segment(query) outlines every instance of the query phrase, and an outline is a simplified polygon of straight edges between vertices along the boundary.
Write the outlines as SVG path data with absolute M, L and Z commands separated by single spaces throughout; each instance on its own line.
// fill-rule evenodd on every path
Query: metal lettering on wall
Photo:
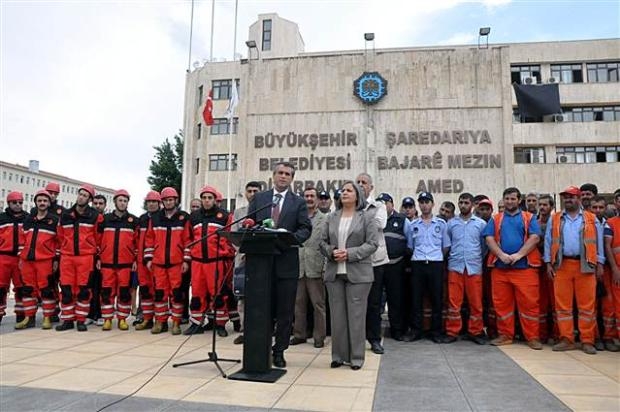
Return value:
M 302 148 L 306 147 L 314 150 L 318 147 L 332 147 L 357 146 L 357 134 L 353 132 L 349 132 L 343 131 L 336 133 L 296 133 L 292 131 L 284 134 L 274 134 L 270 132 L 264 135 L 255 135 L 254 140 L 254 148 L 282 148 L 286 147 L 293 148 Z

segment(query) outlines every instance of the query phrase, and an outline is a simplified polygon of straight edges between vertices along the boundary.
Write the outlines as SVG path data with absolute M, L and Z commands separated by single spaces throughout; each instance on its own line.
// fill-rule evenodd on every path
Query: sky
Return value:
M 140 214 L 141 199 L 149 189 L 146 180 L 154 153 L 153 147 L 174 136 L 183 126 L 184 81 L 188 63 L 209 61 L 212 0 L 195 0 L 192 53 L 189 59 L 189 42 L 191 1 L 169 0 L 128 0 L 14 1 L 0 0 L 0 160 L 27 166 L 30 159 L 40 160 L 40 169 L 115 189 L 126 188 L 134 197 L 129 210 Z M 490 43 L 525 42 L 609 38 L 620 38 L 620 1 L 527 1 L 493 0 L 466 2 L 454 0 L 279 0 L 238 0 L 237 51 L 245 57 L 248 29 L 260 13 L 274 12 L 298 24 L 308 52 L 359 49 L 364 47 L 363 32 L 375 32 L 375 48 L 476 44 L 479 27 L 491 26 Z M 214 14 L 213 59 L 233 60 L 234 0 L 217 0 Z

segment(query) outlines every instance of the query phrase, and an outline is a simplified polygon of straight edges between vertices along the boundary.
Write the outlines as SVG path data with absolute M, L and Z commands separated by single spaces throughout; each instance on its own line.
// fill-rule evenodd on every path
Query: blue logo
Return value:
M 354 81 L 354 85 L 353 92 L 363 103 L 368 105 L 375 104 L 383 98 L 387 93 L 387 81 L 377 72 L 364 72 L 359 78 Z

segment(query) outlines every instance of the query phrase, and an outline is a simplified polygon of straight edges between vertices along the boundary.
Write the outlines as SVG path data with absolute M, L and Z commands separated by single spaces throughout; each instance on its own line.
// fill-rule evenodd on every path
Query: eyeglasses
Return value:
M 19 205 L 23 204 L 23 201 L 12 201 L 8 203 L 13 204 L 21 204 Z

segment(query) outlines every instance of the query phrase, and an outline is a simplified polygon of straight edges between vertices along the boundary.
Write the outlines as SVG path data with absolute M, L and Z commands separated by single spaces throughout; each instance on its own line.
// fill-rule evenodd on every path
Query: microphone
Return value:
M 249 218 L 247 218 L 242 222 L 241 227 L 247 229 L 254 228 L 252 227 L 256 226 L 256 222 L 253 219 Z

